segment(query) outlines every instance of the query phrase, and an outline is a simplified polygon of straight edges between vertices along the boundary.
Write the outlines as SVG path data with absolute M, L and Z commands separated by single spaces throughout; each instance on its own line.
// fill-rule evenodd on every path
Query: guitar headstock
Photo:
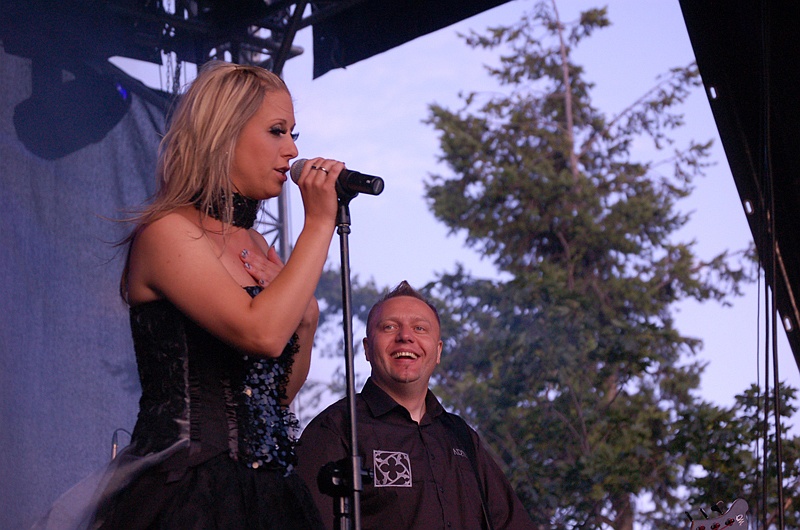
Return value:
M 747 530 L 748 526 L 748 522 L 747 513 L 749 508 L 747 502 L 742 499 L 736 499 L 727 511 L 723 515 L 719 502 L 716 509 L 721 515 L 711 519 L 706 518 L 702 519 L 694 520 L 689 516 L 691 523 L 690 530 L 715 530 L 736 529 Z M 706 516 L 705 511 L 702 515 Z

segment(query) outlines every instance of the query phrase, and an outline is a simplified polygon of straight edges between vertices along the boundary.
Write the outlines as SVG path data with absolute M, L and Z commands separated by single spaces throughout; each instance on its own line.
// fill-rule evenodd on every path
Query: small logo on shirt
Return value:
M 457 448 L 453 448 L 453 454 L 460 457 L 467 458 L 466 452 L 461 449 Z
M 374 487 L 412 487 L 412 481 L 411 462 L 408 454 L 401 452 L 373 450 L 374 482 Z

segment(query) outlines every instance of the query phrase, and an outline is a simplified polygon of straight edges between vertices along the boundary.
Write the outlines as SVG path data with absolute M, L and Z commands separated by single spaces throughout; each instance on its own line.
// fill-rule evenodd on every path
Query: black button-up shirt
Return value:
M 356 408 L 358 440 L 358 450 L 363 466 L 374 473 L 373 483 L 365 482 L 361 497 L 361 522 L 364 530 L 421 529 L 480 529 L 485 527 L 478 482 L 467 452 L 443 415 L 447 414 L 431 390 L 426 395 L 426 412 L 419 424 L 413 421 L 409 413 L 369 379 L 357 397 Z M 334 499 L 320 492 L 317 482 L 317 473 L 326 463 L 338 461 L 350 455 L 349 421 L 347 415 L 347 401 L 343 399 L 324 410 L 304 429 L 298 449 L 298 472 L 308 485 L 329 528 L 334 526 Z M 503 473 L 483 447 L 477 434 L 469 428 L 475 451 L 478 470 L 487 500 L 488 509 L 494 529 L 533 529 L 533 524 Z

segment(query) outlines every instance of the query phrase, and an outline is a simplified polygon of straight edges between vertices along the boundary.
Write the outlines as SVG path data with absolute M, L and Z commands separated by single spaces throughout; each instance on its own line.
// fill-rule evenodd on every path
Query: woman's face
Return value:
M 278 196 L 287 177 L 290 168 L 289 161 L 299 155 L 291 133 L 295 125 L 293 106 L 290 95 L 285 91 L 267 92 L 258 111 L 244 125 L 237 141 L 233 157 L 230 176 L 234 188 L 240 193 L 251 198 L 261 200 Z

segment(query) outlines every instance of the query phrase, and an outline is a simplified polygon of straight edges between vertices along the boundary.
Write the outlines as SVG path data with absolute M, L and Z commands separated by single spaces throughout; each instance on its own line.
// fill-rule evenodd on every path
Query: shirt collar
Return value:
M 401 410 L 410 420 L 410 415 L 406 409 L 400 405 L 390 396 L 369 378 L 368 378 L 364 386 L 361 391 L 361 395 L 368 407 L 373 417 L 377 417 L 382 416 L 396 409 Z M 426 413 L 420 423 L 426 423 L 442 414 L 444 410 L 437 398 L 429 388 L 425 397 L 426 408 Z

